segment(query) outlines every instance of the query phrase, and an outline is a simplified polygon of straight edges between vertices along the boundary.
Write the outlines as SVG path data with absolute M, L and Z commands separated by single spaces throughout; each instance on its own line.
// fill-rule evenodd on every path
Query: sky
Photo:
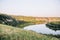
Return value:
M 45 17 L 60 17 L 60 0 L 0 0 L 0 12 L 2 13 L 16 15 L 21 15 L 28 16 L 32 16 Z

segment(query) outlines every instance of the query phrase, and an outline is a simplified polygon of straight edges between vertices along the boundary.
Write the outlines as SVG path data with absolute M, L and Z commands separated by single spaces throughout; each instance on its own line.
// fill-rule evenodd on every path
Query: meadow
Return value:
M 30 22 L 36 24 L 41 24 L 46 23 L 52 21 L 60 21 L 60 17 L 38 17 L 26 16 L 21 16 L 11 15 L 12 17 L 18 20 L 21 20 L 26 22 Z

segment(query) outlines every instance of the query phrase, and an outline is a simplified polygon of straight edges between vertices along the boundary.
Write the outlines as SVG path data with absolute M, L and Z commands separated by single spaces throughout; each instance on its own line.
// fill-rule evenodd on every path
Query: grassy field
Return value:
M 26 16 L 18 16 L 12 15 L 12 17 L 18 20 L 22 20 L 28 22 L 30 22 L 34 24 L 41 24 L 46 23 L 52 21 L 60 21 L 60 17 L 38 17 Z
M 0 40 L 60 40 L 60 38 L 52 37 L 53 36 L 48 36 L 40 34 L 30 31 L 26 31 L 20 28 L 18 28 L 10 26 L 0 24 Z
M 41 19 L 37 20 L 36 17 L 26 16 L 11 16 L 14 18 L 18 20 L 22 20 L 28 22 L 30 22 L 34 24 L 41 24 L 46 22 L 46 19 L 40 20 Z

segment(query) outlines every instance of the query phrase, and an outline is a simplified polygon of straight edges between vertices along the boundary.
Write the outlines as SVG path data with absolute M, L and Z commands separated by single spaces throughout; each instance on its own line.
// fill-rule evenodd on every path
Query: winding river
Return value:
M 26 30 L 30 30 L 34 31 L 38 33 L 47 34 L 58 35 L 60 35 L 60 30 L 55 31 L 51 29 L 48 28 L 48 26 L 47 28 L 45 24 L 40 24 L 36 25 L 33 25 L 27 26 L 22 29 Z

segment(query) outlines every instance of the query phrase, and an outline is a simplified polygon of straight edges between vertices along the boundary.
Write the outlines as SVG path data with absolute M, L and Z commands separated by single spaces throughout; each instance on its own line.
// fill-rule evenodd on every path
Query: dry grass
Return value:
M 13 15 L 11 16 L 15 18 L 15 19 L 24 21 L 31 22 L 35 24 L 41 24 L 53 21 L 60 21 L 60 17 L 37 17 L 25 16 L 17 16 Z

